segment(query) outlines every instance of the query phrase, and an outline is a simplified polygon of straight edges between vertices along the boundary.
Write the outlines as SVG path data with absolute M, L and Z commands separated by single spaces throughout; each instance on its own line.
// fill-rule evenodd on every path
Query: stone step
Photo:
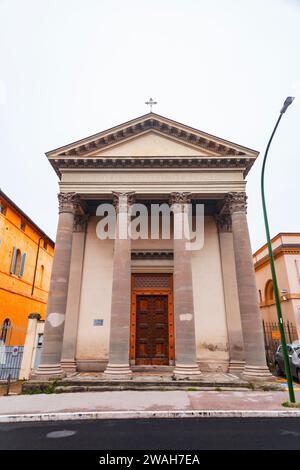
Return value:
M 185 391 L 212 390 L 222 391 L 224 390 L 239 391 L 253 388 L 250 384 L 242 381 L 232 382 L 202 382 L 189 380 L 152 382 L 154 381 L 135 381 L 113 380 L 106 381 L 104 380 L 65 380 L 54 382 L 45 382 L 29 381 L 23 384 L 22 392 L 27 394 L 34 393 L 56 393 L 98 391 L 121 391 L 134 390 L 139 391 L 187 390 Z M 256 388 L 261 388 L 258 384 Z

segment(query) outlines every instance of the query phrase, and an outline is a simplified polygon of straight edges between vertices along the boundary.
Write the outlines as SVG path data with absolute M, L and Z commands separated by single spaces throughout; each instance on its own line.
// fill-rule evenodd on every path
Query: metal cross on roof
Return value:
M 150 112 L 152 112 L 152 106 L 157 104 L 156 100 L 155 102 L 151 97 L 149 100 L 150 101 L 145 102 L 145 104 L 150 106 Z

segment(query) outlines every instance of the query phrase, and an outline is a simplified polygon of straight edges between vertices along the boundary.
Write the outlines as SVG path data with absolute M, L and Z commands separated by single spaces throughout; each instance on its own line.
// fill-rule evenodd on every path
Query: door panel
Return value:
M 136 326 L 136 364 L 169 365 L 168 346 L 168 295 L 137 295 Z

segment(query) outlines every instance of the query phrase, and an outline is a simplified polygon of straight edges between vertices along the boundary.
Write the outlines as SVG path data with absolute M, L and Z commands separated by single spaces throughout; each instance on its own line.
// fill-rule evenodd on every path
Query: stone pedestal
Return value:
M 42 380 L 62 377 L 66 374 L 60 366 L 61 358 L 63 337 L 64 329 L 70 267 L 72 243 L 74 216 L 79 207 L 79 196 L 75 193 L 61 193 L 58 195 L 59 203 L 59 216 L 55 248 L 48 299 L 47 310 L 45 325 L 43 346 L 40 366 L 32 374 L 32 378 Z
M 265 350 L 261 314 L 260 314 L 253 261 L 247 222 L 246 215 L 246 196 L 244 192 L 235 192 L 226 194 L 225 203 L 231 216 L 237 280 L 242 328 L 244 342 L 245 358 L 245 366 L 243 374 L 244 378 L 250 381 L 257 380 L 271 380 L 272 376 L 266 364 Z
M 84 214 L 82 215 L 76 215 L 74 222 L 72 246 L 71 261 L 71 267 L 69 281 L 65 324 L 63 340 L 61 367 L 68 375 L 77 371 L 75 356 L 76 352 L 77 334 L 79 315 L 81 292 L 81 285 L 83 265 L 86 230 L 88 216 Z
M 35 345 L 37 340 L 37 327 L 41 317 L 40 313 L 31 313 L 28 317 L 27 329 L 26 334 L 24 345 L 22 360 L 20 369 L 19 380 L 26 380 L 29 378 L 35 349 Z
M 195 327 L 191 261 L 191 253 L 186 247 L 187 240 L 184 233 L 184 224 L 188 228 L 188 222 L 187 203 L 190 202 L 189 197 L 189 193 L 172 193 L 170 196 L 170 203 L 172 208 L 174 219 L 174 238 L 173 242 L 174 256 L 174 315 L 175 337 L 175 364 L 174 375 L 177 379 L 199 376 L 200 372 L 197 362 L 196 355 Z
M 133 203 L 133 198 L 132 193 L 114 193 L 114 203 L 116 210 L 116 224 L 114 248 L 113 269 L 112 296 L 110 332 L 109 353 L 109 359 L 105 374 L 115 377 L 125 377 L 132 374 L 129 363 L 130 331 L 131 290 L 131 240 L 128 235 L 128 225 L 130 218 L 128 213 L 130 205 Z

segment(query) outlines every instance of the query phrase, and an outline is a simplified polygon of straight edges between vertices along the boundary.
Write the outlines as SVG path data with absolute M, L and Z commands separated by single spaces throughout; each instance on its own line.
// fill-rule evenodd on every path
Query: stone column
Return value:
M 41 363 L 37 370 L 33 372 L 32 377 L 36 379 L 48 379 L 61 377 L 65 375 L 60 365 L 61 359 L 63 337 L 67 299 L 69 277 L 72 245 L 74 215 L 79 209 L 79 195 L 73 192 L 61 193 L 58 195 L 59 203 L 59 217 L 53 262 L 48 300 L 44 334 L 44 340 L 41 358 Z
M 131 240 L 128 234 L 128 225 L 130 218 L 128 213 L 130 205 L 134 202 L 132 193 L 114 193 L 114 197 L 113 202 L 116 209 L 116 220 L 114 250 L 113 265 L 112 299 L 111 308 L 110 336 L 109 349 L 109 359 L 105 374 L 116 376 L 127 376 L 132 373 L 129 364 L 130 330 L 131 289 Z
M 71 260 L 71 265 L 68 289 L 65 324 L 64 330 L 62 351 L 61 368 L 68 374 L 76 372 L 76 364 L 75 357 L 76 353 L 77 335 L 81 293 L 81 282 L 82 278 L 86 231 L 88 215 L 85 214 L 81 215 L 75 215 L 73 233 Z
M 200 371 L 197 364 L 196 351 L 195 326 L 192 277 L 191 258 L 191 254 L 186 245 L 187 239 L 183 231 L 184 226 L 188 227 L 188 220 L 187 203 L 190 203 L 189 193 L 184 192 L 180 193 L 175 192 L 170 194 L 170 204 L 173 212 L 174 226 L 173 248 L 174 252 L 174 315 L 175 337 L 175 363 L 174 376 L 177 378 L 183 378 L 200 375 Z
M 224 299 L 227 325 L 229 349 L 229 373 L 242 372 L 245 364 L 244 355 L 244 349 L 241 322 L 237 283 L 233 242 L 231 216 L 227 213 L 216 214 L 216 222 L 218 227 L 220 251 L 224 294 Z
M 266 380 L 272 377 L 266 364 L 266 360 L 264 342 L 262 322 L 259 306 L 254 268 L 246 215 L 246 201 L 247 197 L 244 192 L 234 192 L 226 194 L 225 203 L 231 215 L 237 282 L 240 308 L 241 320 L 245 354 L 245 366 L 243 374 L 247 380 L 265 379 Z

